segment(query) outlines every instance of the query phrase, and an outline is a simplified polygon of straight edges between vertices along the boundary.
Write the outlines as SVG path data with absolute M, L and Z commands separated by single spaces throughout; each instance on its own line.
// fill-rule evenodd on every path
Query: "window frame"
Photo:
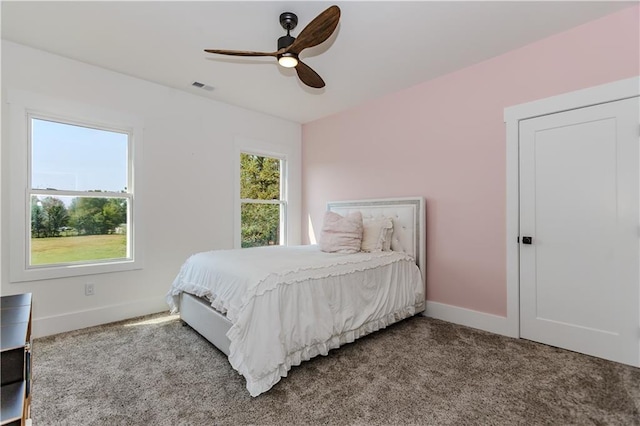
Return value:
M 21 91 L 13 91 L 8 94 L 9 105 L 10 173 L 10 269 L 9 273 L 11 282 L 20 282 L 41 280 L 142 269 L 143 265 L 141 241 L 142 235 L 140 224 L 141 211 L 139 189 L 136 184 L 136 175 L 141 169 L 142 124 L 139 120 L 126 114 L 99 108 L 89 105 L 61 100 Z M 31 233 L 31 194 L 47 196 L 68 196 L 126 198 L 128 212 L 127 235 L 128 250 L 126 258 L 110 259 L 97 259 L 92 261 L 37 265 L 30 265 Z M 66 124 L 128 134 L 127 183 L 127 191 L 123 193 L 117 192 L 99 192 L 60 190 L 41 190 L 31 188 L 32 170 L 32 158 L 31 123 L 34 118 Z
M 244 143 L 237 143 L 235 153 L 235 174 L 234 197 L 236 201 L 235 205 L 234 248 L 242 248 L 241 221 L 241 207 L 243 203 L 265 204 L 280 205 L 280 220 L 279 245 L 288 245 L 288 159 L 288 155 L 278 146 L 255 141 L 251 143 L 245 140 Z M 280 160 L 280 200 L 268 200 L 246 199 L 240 198 L 241 178 L 241 165 L 240 158 L 241 154 L 245 154 L 273 158 Z

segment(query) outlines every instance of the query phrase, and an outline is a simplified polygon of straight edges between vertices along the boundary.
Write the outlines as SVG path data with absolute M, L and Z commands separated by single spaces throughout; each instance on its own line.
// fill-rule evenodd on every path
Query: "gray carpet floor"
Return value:
M 256 398 L 249 397 L 243 378 L 231 368 L 225 356 L 198 334 L 175 317 L 163 313 L 122 322 L 36 339 L 33 344 L 33 385 L 32 416 L 34 425 L 298 425 L 307 424 L 352 425 L 640 425 L 640 369 L 627 366 L 523 340 L 513 339 L 419 316 L 413 317 L 296 367 L 268 392 Z

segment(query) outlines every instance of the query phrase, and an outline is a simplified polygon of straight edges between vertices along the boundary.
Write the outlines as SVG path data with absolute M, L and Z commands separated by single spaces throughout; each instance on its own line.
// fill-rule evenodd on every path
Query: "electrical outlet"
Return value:
M 90 296 L 95 294 L 94 284 L 92 283 L 85 283 L 85 294 L 86 296 Z

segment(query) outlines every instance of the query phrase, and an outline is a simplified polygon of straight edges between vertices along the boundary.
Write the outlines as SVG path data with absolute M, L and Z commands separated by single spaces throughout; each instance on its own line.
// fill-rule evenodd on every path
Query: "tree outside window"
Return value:
M 240 160 L 241 237 L 241 248 L 282 244 L 284 240 L 283 236 L 284 222 L 286 215 L 286 201 L 283 195 L 283 180 L 282 180 L 284 160 L 277 158 L 247 153 L 240 153 Z

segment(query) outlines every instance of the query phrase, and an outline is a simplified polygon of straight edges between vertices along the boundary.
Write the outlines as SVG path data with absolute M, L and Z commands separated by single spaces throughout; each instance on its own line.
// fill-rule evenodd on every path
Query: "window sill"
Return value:
M 142 269 L 142 261 L 123 260 L 106 263 L 100 263 L 57 266 L 32 268 L 28 269 L 12 270 L 10 276 L 10 282 L 22 282 L 64 278 L 68 277 L 89 275 L 136 270 Z

